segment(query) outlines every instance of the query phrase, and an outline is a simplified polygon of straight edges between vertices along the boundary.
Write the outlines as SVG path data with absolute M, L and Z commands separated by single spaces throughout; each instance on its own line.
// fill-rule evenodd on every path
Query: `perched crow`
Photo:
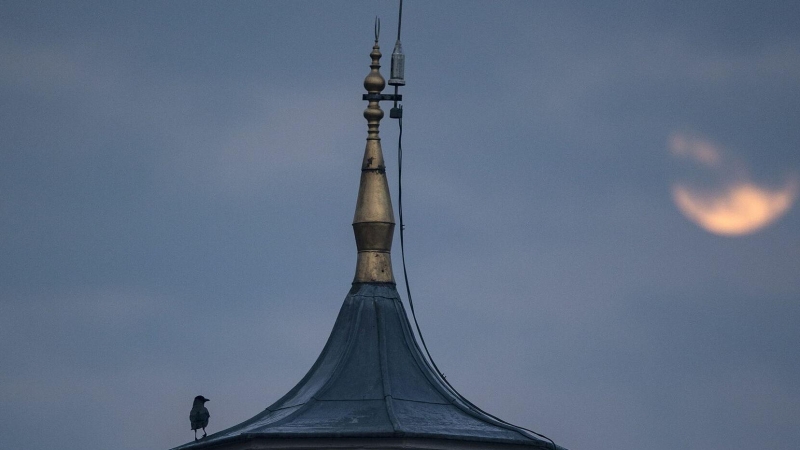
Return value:
M 194 400 L 190 415 L 191 428 L 195 433 L 195 440 L 197 440 L 196 430 L 202 428 L 204 433 L 203 438 L 207 436 L 205 429 L 207 426 L 210 415 L 208 410 L 204 405 L 204 403 L 210 400 L 201 395 L 197 395 Z

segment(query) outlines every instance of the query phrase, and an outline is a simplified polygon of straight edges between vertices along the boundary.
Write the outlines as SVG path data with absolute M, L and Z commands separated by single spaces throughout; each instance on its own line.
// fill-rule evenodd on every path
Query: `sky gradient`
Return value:
M 403 134 L 406 258 L 418 319 L 437 364 L 464 396 L 494 415 L 545 434 L 570 450 L 794 449 L 800 439 L 800 217 L 796 202 L 800 167 L 800 13 L 799 2 L 408 2 L 404 3 L 403 44 L 406 55 Z M 320 353 L 353 277 L 356 251 L 351 227 L 366 133 L 362 102 L 376 15 L 381 16 L 385 78 L 396 31 L 396 2 L 0 2 L 0 448 L 83 450 L 169 448 L 192 440 L 188 417 L 194 395 L 210 397 L 210 434 L 259 413 L 299 381 Z M 397 195 L 396 123 L 387 117 L 381 130 L 391 192 Z M 397 281 L 402 281 L 397 237 L 393 254 Z

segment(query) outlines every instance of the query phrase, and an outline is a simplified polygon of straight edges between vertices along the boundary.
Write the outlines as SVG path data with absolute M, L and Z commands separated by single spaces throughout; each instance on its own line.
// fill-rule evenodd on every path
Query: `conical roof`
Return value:
M 420 351 L 395 285 L 390 254 L 395 223 L 389 192 L 379 134 L 379 123 L 383 115 L 378 102 L 397 99 L 381 93 L 386 84 L 379 71 L 381 54 L 377 41 L 377 26 L 376 41 L 371 53 L 371 70 L 364 82 L 368 106 L 364 113 L 368 123 L 368 135 L 361 171 L 361 179 L 353 224 L 358 253 L 354 282 L 341 308 L 328 341 L 314 365 L 300 382 L 279 400 L 254 417 L 240 424 L 174 449 L 286 449 L 351 448 L 374 449 L 479 449 L 529 448 L 554 449 L 554 444 L 487 414 L 464 399 L 441 378 Z
M 420 352 L 394 283 L 356 283 L 345 299 L 330 336 L 320 356 L 305 377 L 282 398 L 254 417 L 240 424 L 178 449 L 227 448 L 236 444 L 249 444 L 245 448 L 272 448 L 279 442 L 304 440 L 303 448 L 323 448 L 329 446 L 331 439 L 347 438 L 388 442 L 402 440 L 407 448 L 423 448 L 412 446 L 415 441 L 454 441 L 447 448 L 473 447 L 476 443 L 493 444 L 490 448 L 522 445 L 532 448 L 553 449 L 552 444 L 518 429 L 499 422 L 466 404 L 441 381 Z

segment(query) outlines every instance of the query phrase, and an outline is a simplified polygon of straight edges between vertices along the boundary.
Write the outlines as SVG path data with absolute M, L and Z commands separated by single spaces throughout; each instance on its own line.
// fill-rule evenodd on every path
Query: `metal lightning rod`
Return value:
M 390 78 L 387 84 L 394 86 L 394 105 L 390 112 L 390 118 L 400 119 L 402 116 L 402 105 L 398 106 L 398 101 L 402 99 L 398 94 L 398 86 L 405 86 L 404 73 L 404 66 L 405 56 L 402 51 L 401 38 L 402 7 L 404 1 L 400 0 L 399 7 L 397 35 L 397 39 L 391 57 L 391 63 Z

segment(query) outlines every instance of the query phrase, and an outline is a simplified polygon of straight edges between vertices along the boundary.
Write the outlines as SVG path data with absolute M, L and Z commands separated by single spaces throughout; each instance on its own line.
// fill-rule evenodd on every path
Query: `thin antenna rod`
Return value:
M 394 86 L 394 105 L 390 112 L 390 118 L 400 118 L 402 115 L 402 106 L 398 107 L 398 101 L 400 101 L 400 97 L 398 93 L 398 87 L 405 85 L 404 72 L 404 63 L 405 57 L 403 53 L 401 41 L 402 5 L 404 1 L 400 0 L 399 5 L 397 32 L 397 38 L 391 58 L 391 64 L 390 77 L 388 81 L 389 85 Z
M 402 14 L 402 10 L 403 0 L 400 0 L 399 5 L 398 26 L 397 36 L 397 40 L 400 41 L 401 32 Z
M 380 28 L 380 20 L 378 16 L 376 16 L 375 21 L 375 41 L 376 43 L 379 42 Z

